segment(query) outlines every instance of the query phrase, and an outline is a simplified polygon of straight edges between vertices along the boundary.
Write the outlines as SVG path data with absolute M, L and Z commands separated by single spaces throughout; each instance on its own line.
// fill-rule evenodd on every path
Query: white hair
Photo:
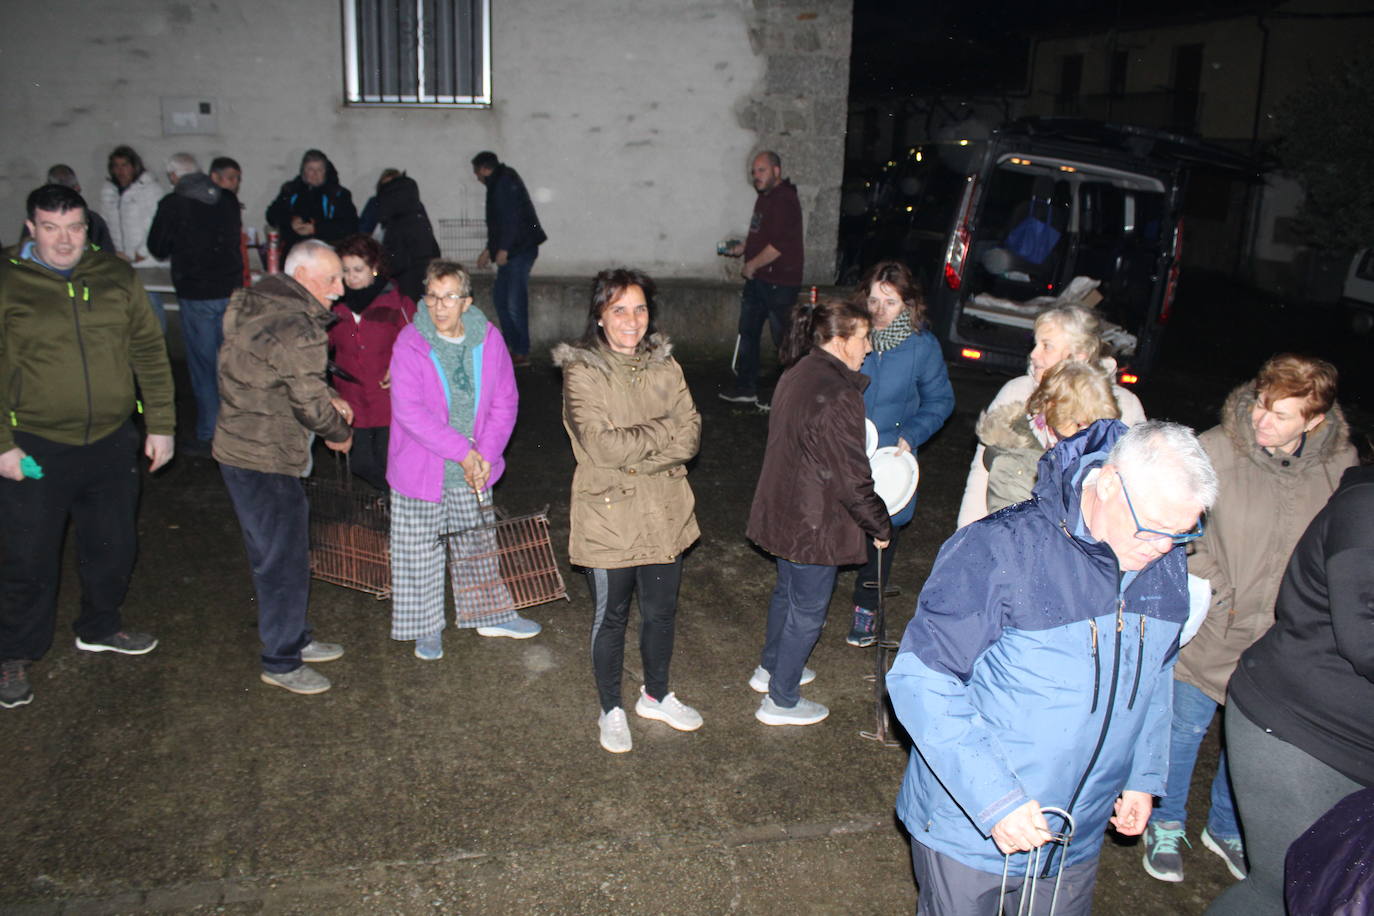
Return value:
M 180 152 L 168 157 L 164 168 L 174 183 L 181 178 L 201 171 L 196 159 L 190 153 Z
M 1218 478 L 1193 429 L 1180 424 L 1152 419 L 1133 426 L 1116 441 L 1105 462 L 1120 469 L 1133 481 L 1138 481 L 1156 492 L 1162 491 L 1169 497 L 1194 501 L 1206 509 L 1213 505 L 1218 495 Z
M 323 252 L 334 254 L 334 248 L 328 244 L 318 239 L 308 239 L 297 243 L 292 247 L 282 267 L 282 272 L 293 277 L 298 268 L 313 265 Z
M 1101 321 L 1097 313 L 1088 307 L 1072 304 L 1048 309 L 1040 313 L 1034 321 L 1034 329 L 1039 330 L 1047 324 L 1052 325 L 1067 339 L 1068 351 L 1072 356 L 1080 354 L 1090 362 L 1096 363 L 1105 353 L 1101 336 Z

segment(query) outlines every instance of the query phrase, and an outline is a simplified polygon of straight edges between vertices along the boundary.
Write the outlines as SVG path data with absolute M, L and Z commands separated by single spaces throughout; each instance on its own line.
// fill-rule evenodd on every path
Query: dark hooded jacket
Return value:
M 488 237 L 487 250 L 494 259 L 500 250 L 512 255 L 536 248 L 547 240 L 525 185 L 517 172 L 501 162 L 486 179 L 486 220 Z
M 865 446 L 863 391 L 870 381 L 862 373 L 853 371 L 828 352 L 817 347 L 784 373 L 773 398 L 766 451 L 749 518 L 747 536 L 766 551 L 795 563 L 822 565 L 859 564 L 866 560 L 866 543 L 869 538 L 889 539 L 892 521 L 882 500 L 875 493 Z
M 337 172 L 332 162 L 325 157 L 326 176 L 323 184 L 317 187 L 309 185 L 300 175 L 283 184 L 277 197 L 267 210 L 266 221 L 280 232 L 282 264 L 292 247 L 303 238 L 292 229 L 292 215 L 314 221 L 315 232 L 312 237 L 331 244 L 358 231 L 358 214 L 350 192 L 340 185 Z M 310 150 L 303 156 L 301 168 L 305 166 L 306 159 L 324 156 L 318 150 Z
M 352 431 L 329 399 L 336 395 L 326 384 L 327 327 L 335 318 L 305 287 L 289 276 L 274 273 L 253 287 L 235 292 L 224 318 L 224 343 L 219 356 L 219 385 L 221 401 L 213 444 L 213 457 L 222 464 L 259 472 L 299 476 L 310 466 L 310 432 L 333 442 L 344 442 Z
M 208 175 L 199 172 L 181 177 L 172 193 L 165 195 L 160 202 L 149 232 L 148 247 L 154 257 L 171 260 L 171 276 L 178 298 L 193 300 L 227 299 L 242 284 L 241 219 L 238 199 L 232 192 L 215 185 Z
M 425 270 L 430 260 L 440 256 L 440 248 L 435 238 L 431 222 L 420 198 L 417 183 L 411 178 L 403 174 L 379 186 L 376 201 L 377 219 L 384 230 L 383 244 L 387 252 L 391 274 L 401 292 L 414 301 L 422 295 Z

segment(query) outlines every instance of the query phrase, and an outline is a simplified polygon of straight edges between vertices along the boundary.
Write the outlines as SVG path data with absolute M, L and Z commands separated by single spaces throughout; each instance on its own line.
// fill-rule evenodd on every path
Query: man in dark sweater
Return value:
M 766 322 L 770 327 L 775 347 L 780 350 L 788 328 L 790 312 L 797 300 L 804 269 L 803 220 L 796 187 L 781 176 L 781 159 L 776 152 L 762 151 L 754 158 L 751 168 L 751 180 L 758 195 L 746 240 L 727 251 L 726 255 L 745 258 L 742 273 L 745 283 L 742 290 L 735 386 L 732 392 L 719 394 L 723 400 L 758 405 L 757 391 L 760 362 L 761 332 Z
M 243 269 L 240 244 L 241 224 L 240 206 L 235 194 L 202 172 L 192 155 L 178 152 L 167 161 L 167 177 L 174 190 L 162 198 L 149 232 L 148 249 L 158 259 L 170 258 L 172 279 L 180 305 L 181 323 L 191 381 L 197 407 L 195 441 L 183 449 L 208 456 L 218 411 L 217 356 L 223 339 L 222 325 L 230 294 L 242 285 Z
M 477 259 L 477 268 L 484 269 L 493 262 L 498 268 L 492 294 L 501 329 L 515 366 L 528 366 L 530 343 L 528 325 L 528 279 L 541 244 L 547 240 L 525 185 L 517 172 L 500 161 L 494 152 L 482 151 L 471 160 L 474 174 L 486 187 L 486 218 L 488 243 Z

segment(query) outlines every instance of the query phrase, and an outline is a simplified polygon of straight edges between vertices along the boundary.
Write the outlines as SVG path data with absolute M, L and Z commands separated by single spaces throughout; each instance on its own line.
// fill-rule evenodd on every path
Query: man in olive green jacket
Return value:
M 173 384 L 162 333 L 135 272 L 127 263 L 87 244 L 88 212 L 81 194 L 63 185 L 45 185 L 28 196 L 26 226 L 33 239 L 7 251 L 0 265 L 0 467 L 0 607 L 0 707 L 17 707 L 33 700 L 26 667 L 46 654 L 54 638 L 61 549 L 68 518 L 74 522 L 82 587 L 81 610 L 73 625 L 78 650 L 144 655 L 158 644 L 152 636 L 124 631 L 121 610 L 136 556 L 136 511 L 139 489 L 136 461 L 138 432 L 130 419 L 136 408 L 144 412 L 147 432 L 145 451 L 154 472 L 172 458 L 174 444 Z

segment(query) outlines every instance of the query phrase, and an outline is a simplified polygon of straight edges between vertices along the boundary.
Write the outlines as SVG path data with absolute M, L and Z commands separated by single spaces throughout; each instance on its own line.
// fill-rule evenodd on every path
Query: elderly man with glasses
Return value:
M 894 708 L 915 744 L 896 806 L 910 833 L 922 914 L 994 911 L 1007 864 L 1015 877 L 1005 883 L 1014 907 L 1019 904 L 1029 851 L 1043 846 L 1067 826 L 1062 816 L 1042 814 L 1042 807 L 1068 812 L 1077 830 L 1073 844 L 1041 851 L 1041 870 L 1062 876 L 1062 882 L 1044 881 L 1032 893 L 1043 908 L 1057 891 L 1059 914 L 1089 913 L 1103 832 L 1109 824 L 1124 836 L 1140 835 L 1150 818 L 1153 795 L 1162 794 L 1167 771 L 1173 667 L 1189 602 L 1184 544 L 1202 535 L 1201 515 L 1217 497 L 1217 476 L 1191 429 L 1154 420 L 1128 429 L 1116 420 L 1101 420 L 1056 446 L 1042 458 L 1033 498 L 961 529 L 943 545 L 887 679 Z

